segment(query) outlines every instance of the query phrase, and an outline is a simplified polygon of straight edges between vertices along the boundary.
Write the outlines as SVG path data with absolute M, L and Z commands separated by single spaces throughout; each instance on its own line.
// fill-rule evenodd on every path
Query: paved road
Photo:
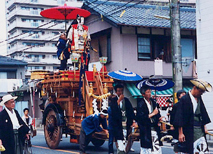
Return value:
M 69 154 L 67 153 L 74 154 L 79 154 L 79 148 L 78 144 L 74 144 L 69 142 L 69 137 L 67 138 L 63 137 L 63 139 L 60 143 L 57 149 L 53 150 L 48 148 L 45 141 L 44 136 L 42 131 L 38 131 L 36 137 L 32 138 L 32 140 L 33 148 L 32 146 L 33 154 Z M 108 152 L 108 148 L 107 146 L 108 142 L 106 141 L 101 147 L 97 148 L 96 148 L 90 143 L 88 147 L 87 152 L 89 154 L 107 154 Z M 173 154 L 173 148 L 168 143 L 164 143 L 164 145 L 162 149 L 163 150 L 163 154 Z M 134 150 L 135 148 L 135 152 L 131 152 L 128 154 L 139 154 L 140 152 L 140 146 L 139 142 L 134 142 L 133 147 Z M 211 154 L 213 154 L 213 148 L 210 148 L 211 152 Z

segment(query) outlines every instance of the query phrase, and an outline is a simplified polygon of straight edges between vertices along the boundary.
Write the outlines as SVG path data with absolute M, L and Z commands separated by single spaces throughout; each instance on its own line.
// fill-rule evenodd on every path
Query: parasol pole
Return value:
M 67 28 L 66 20 L 66 16 L 65 19 L 65 34 L 66 32 L 66 26 Z
M 65 34 L 67 29 L 66 18 L 67 14 L 66 13 L 66 8 L 65 11 Z
M 76 69 L 76 65 L 74 61 L 74 82 L 75 80 L 76 72 L 75 67 Z

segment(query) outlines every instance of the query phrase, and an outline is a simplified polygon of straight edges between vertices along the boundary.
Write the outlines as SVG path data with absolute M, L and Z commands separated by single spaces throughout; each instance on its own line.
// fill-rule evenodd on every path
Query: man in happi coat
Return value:
M 107 118 L 108 112 L 106 109 L 104 109 L 98 114 L 93 114 L 88 116 L 83 120 L 81 124 L 81 128 L 79 142 L 80 154 L 86 154 L 86 148 L 89 143 L 92 139 L 92 134 L 96 132 L 100 132 L 102 131 L 108 134 L 107 125 L 106 116 Z M 100 126 L 101 124 L 102 126 L 102 127 Z
M 143 98 L 138 99 L 137 104 L 137 112 L 136 117 L 137 121 L 140 131 L 140 139 L 141 149 L 140 154 L 160 154 L 162 153 L 161 149 L 162 143 L 160 140 L 161 139 L 160 128 L 158 125 L 159 121 L 161 120 L 161 116 L 158 109 L 157 110 L 157 105 L 154 99 L 151 98 L 151 91 L 149 87 L 148 86 L 144 86 L 142 87 L 141 87 L 140 91 L 143 97 Z
M 117 96 L 113 98 L 112 99 L 110 106 L 111 110 L 113 134 L 114 138 L 118 145 L 117 153 L 120 154 L 125 154 L 126 152 L 126 144 L 128 137 L 129 134 L 131 133 L 132 127 L 136 127 L 137 125 L 134 119 L 135 119 L 135 115 L 133 109 L 133 108 L 128 98 L 124 97 L 123 93 L 124 87 L 123 85 L 119 84 L 117 84 L 114 88 Z
M 177 153 L 181 151 L 178 149 L 178 143 L 177 145 L 178 139 L 178 128 L 174 127 L 169 128 L 172 130 L 170 132 L 173 137 L 172 146 L 174 143 L 174 152 Z M 170 122 L 173 126 L 173 123 L 175 116 L 177 108 L 179 103 L 178 102 L 176 103 L 174 104 L 172 110 L 172 112 L 170 114 L 171 118 L 170 116 Z M 183 97 L 186 93 L 185 91 L 181 89 L 182 90 L 178 90 L 177 93 L 177 97 L 178 101 L 182 98 L 180 97 Z
M 210 119 L 207 112 L 201 96 L 205 91 L 209 92 L 212 90 L 212 86 L 207 82 L 200 79 L 194 79 L 196 80 L 191 80 L 192 84 L 194 85 L 191 91 L 190 91 L 184 96 L 180 99 L 177 110 L 175 116 L 174 122 L 174 126 L 178 127 L 179 135 L 179 142 L 183 143 L 184 147 L 181 152 L 183 152 L 191 154 L 198 153 L 202 151 L 204 153 L 208 153 L 208 148 L 206 140 L 205 134 L 207 131 L 206 124 L 210 123 Z
M 68 49 L 66 43 L 67 45 L 67 39 L 65 33 L 62 33 L 60 36 L 60 37 L 56 45 L 57 47 L 57 54 L 58 58 L 61 62 L 59 70 L 63 70 L 67 69 L 67 61 L 70 57 L 70 52 L 68 52 Z
M 0 148 L 3 144 L 6 150 L 1 154 L 23 154 L 23 147 L 25 138 L 29 138 L 28 132 L 29 130 L 28 126 L 25 123 L 20 116 L 17 110 L 13 109 L 15 108 L 15 100 L 17 97 L 15 96 L 14 98 L 12 95 L 8 94 L 4 96 L 3 96 L 2 100 L 0 104 L 1 106 L 5 106 L 4 111 L 3 109 L 0 113 Z

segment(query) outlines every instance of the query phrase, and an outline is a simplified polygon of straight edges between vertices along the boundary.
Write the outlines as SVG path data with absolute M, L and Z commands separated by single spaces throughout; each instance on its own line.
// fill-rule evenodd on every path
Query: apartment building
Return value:
M 26 74 L 26 78 L 30 78 L 30 72 L 34 70 L 48 70 L 52 71 L 56 70 L 59 66 L 60 62 L 57 57 L 56 53 L 57 49 L 55 45 L 58 39 L 60 32 L 65 31 L 65 25 L 64 21 L 54 20 L 43 18 L 40 14 L 41 11 L 45 9 L 57 6 L 61 6 L 70 1 L 70 0 L 25 0 L 6 0 L 6 11 L 7 29 L 8 39 L 7 54 L 13 58 L 26 61 L 28 64 Z M 68 21 L 68 25 L 72 21 Z

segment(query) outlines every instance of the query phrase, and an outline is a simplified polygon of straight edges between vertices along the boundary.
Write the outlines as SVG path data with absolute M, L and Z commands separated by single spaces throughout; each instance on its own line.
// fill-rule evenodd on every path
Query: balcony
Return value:
M 40 15 L 40 11 L 36 10 L 22 10 L 21 8 L 17 8 L 15 9 L 11 12 L 9 12 L 9 14 L 7 16 L 7 20 L 11 20 L 9 19 L 15 15 L 24 16 L 28 16 L 41 17 Z
M 20 0 L 8 0 L 8 3 L 6 3 L 6 7 L 12 7 L 10 6 L 14 3 L 22 3 L 22 4 L 26 3 L 27 6 L 30 2 L 30 4 L 41 5 L 54 6 L 58 6 L 57 1 L 49 0 L 24 0 L 26 1 Z
M 18 20 L 17 22 L 17 20 L 13 22 L 6 28 L 8 28 L 8 32 L 9 32 L 13 29 L 18 27 L 25 28 L 31 28 L 31 29 L 39 27 L 37 26 L 42 26 L 39 28 L 44 29 L 51 29 L 53 30 L 58 29 L 60 31 L 64 31 L 65 27 L 65 26 L 64 22 L 60 23 L 58 23 L 52 22 L 44 26 L 41 25 L 43 25 L 50 21 L 51 20 L 46 20 L 43 22 L 30 22 L 24 21 L 26 22 L 20 21 Z
M 34 46 L 28 46 L 17 44 L 19 45 L 14 45 L 13 47 L 9 47 L 11 48 L 7 50 L 9 55 L 10 54 L 11 54 L 17 51 L 29 52 L 31 53 L 35 52 L 36 54 L 36 52 L 49 53 L 56 53 L 57 49 L 55 46 L 42 46 L 44 47 L 36 46 L 32 47 Z

